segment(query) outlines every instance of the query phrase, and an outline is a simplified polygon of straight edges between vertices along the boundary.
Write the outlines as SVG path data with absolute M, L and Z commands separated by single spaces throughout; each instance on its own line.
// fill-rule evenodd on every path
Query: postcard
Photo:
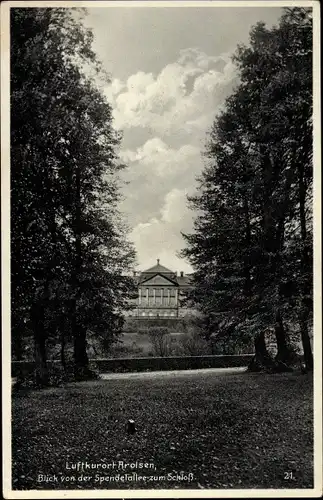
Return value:
M 1 7 L 2 228 L 3 406 L 3 494 L 5 498 L 243 498 L 320 497 L 322 493 L 322 408 L 320 82 L 320 6 L 316 1 L 110 1 L 5 1 Z

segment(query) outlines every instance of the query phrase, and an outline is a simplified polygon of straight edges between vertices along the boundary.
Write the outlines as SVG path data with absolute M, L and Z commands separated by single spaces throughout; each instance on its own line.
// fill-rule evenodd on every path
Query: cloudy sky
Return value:
M 159 258 L 162 264 L 176 271 L 192 272 L 189 263 L 179 259 L 176 254 L 183 246 L 182 232 L 191 232 L 194 215 L 187 207 L 186 196 L 196 190 L 196 177 L 203 168 L 201 154 L 208 130 L 226 98 L 232 91 L 237 81 L 237 73 L 230 59 L 238 44 L 247 43 L 250 27 L 260 20 L 271 26 L 277 23 L 281 10 L 275 7 L 132 7 L 101 7 L 88 9 L 87 23 L 94 31 L 94 48 L 111 77 L 111 83 L 104 90 L 113 108 L 114 127 L 123 131 L 122 158 L 129 167 L 123 176 L 128 183 L 124 189 L 124 201 L 121 207 L 131 228 L 130 237 L 135 244 L 139 269 L 149 268 Z

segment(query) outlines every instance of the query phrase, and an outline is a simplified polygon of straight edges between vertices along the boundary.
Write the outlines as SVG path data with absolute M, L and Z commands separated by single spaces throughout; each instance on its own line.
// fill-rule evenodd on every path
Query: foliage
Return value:
M 181 346 L 183 351 L 183 354 L 189 356 L 195 356 L 207 354 L 210 354 L 210 349 L 208 344 L 199 333 L 195 330 L 190 330 L 189 332 L 184 334 L 180 339 Z
M 118 150 L 121 137 L 112 127 L 112 109 L 97 86 L 95 78 L 101 78 L 100 65 L 91 47 L 93 34 L 82 25 L 82 12 L 76 9 L 52 8 L 12 8 L 11 13 L 11 205 L 12 339 L 14 355 L 20 360 L 23 356 L 23 339 L 30 336 L 34 339 L 36 360 L 39 367 L 38 375 L 46 384 L 46 343 L 61 342 L 63 364 L 65 342 L 74 341 L 74 363 L 87 369 L 86 336 L 89 329 L 101 337 L 104 344 L 109 344 L 122 329 L 122 312 L 134 283 L 126 274 L 133 262 L 134 252 L 126 237 L 126 229 L 116 208 L 120 198 L 118 173 L 122 167 L 118 159 Z
M 209 318 L 205 315 L 188 315 L 176 321 L 165 322 L 164 327 L 168 328 L 169 332 L 165 337 L 165 341 L 167 340 L 169 355 L 175 356 L 190 355 L 197 355 L 212 354 L 216 355 L 227 354 L 248 354 L 253 352 L 253 345 L 250 335 L 237 331 L 229 339 L 221 328 L 215 332 L 210 332 Z M 156 351 L 151 347 L 149 333 L 150 329 L 164 325 L 162 320 L 158 320 L 154 326 L 153 322 L 140 321 L 131 319 L 127 319 L 122 334 L 119 338 L 118 342 L 111 347 L 110 352 L 113 357 L 126 357 L 133 356 L 137 357 L 154 356 Z
M 206 331 L 209 335 L 233 344 L 239 339 L 254 339 L 256 346 L 263 346 L 263 352 L 258 354 L 264 361 L 267 356 L 265 344 L 257 341 L 267 328 L 274 328 L 278 348 L 277 361 L 287 362 L 292 358 L 288 327 L 299 324 L 307 366 L 312 367 L 312 356 L 309 332 L 312 315 L 312 217 L 311 213 L 312 193 L 312 28 L 311 9 L 295 8 L 285 10 L 278 26 L 268 29 L 260 22 L 250 31 L 250 47 L 239 46 L 234 57 L 240 76 L 240 84 L 226 102 L 225 108 L 216 119 L 208 136 L 205 151 L 205 168 L 200 178 L 198 195 L 189 198 L 191 207 L 198 212 L 193 233 L 184 236 L 187 245 L 182 255 L 189 259 L 195 270 L 191 298 L 206 318 Z

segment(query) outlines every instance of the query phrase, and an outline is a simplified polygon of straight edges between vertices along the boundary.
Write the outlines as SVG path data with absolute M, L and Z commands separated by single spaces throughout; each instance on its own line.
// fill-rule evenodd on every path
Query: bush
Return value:
M 182 346 L 184 356 L 185 355 L 194 356 L 205 355 L 210 354 L 210 346 L 208 342 L 203 338 L 199 332 L 195 331 L 190 328 L 189 331 L 180 337 L 180 342 Z
M 171 355 L 171 342 L 169 336 L 169 331 L 167 327 L 151 327 L 148 332 L 149 337 L 153 348 L 154 355 L 163 357 Z
M 91 361 L 89 368 L 81 373 L 80 372 L 76 378 L 74 371 L 74 364 L 70 362 L 66 363 L 65 370 L 60 362 L 48 362 L 48 384 L 45 386 L 52 387 L 58 387 L 63 385 L 68 382 L 84 380 L 95 380 L 100 378 L 98 367 L 95 362 Z M 13 376 L 16 376 L 16 380 L 13 386 L 13 390 L 40 388 L 37 382 L 36 378 L 35 363 L 31 362 L 32 363 L 19 363 L 19 367 L 17 370 L 13 369 Z M 17 362 L 12 364 L 17 365 Z

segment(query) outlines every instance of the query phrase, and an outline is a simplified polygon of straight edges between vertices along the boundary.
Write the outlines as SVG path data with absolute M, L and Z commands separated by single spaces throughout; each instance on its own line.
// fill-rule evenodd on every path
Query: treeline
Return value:
M 104 75 L 92 49 L 92 33 L 82 25 L 82 12 L 78 9 L 52 8 L 12 8 L 11 13 L 11 299 L 11 333 L 13 359 L 23 359 L 26 341 L 33 340 L 37 385 L 46 385 L 50 382 L 47 364 L 47 345 L 57 342 L 61 347 L 61 363 L 66 368 L 66 344 L 72 344 L 74 373 L 76 380 L 90 376 L 86 346 L 87 332 L 93 332 L 107 347 L 121 330 L 123 319 L 122 313 L 133 285 L 128 272 L 133 263 L 134 251 L 126 237 L 126 230 L 118 210 L 120 196 L 118 174 L 122 167 L 118 159 L 120 136 L 112 127 L 112 110 L 96 83 Z
M 199 180 L 199 190 L 196 196 L 189 198 L 190 206 L 198 212 L 193 233 L 185 235 L 186 247 L 182 254 L 189 259 L 195 269 L 194 280 L 195 289 L 191 297 L 204 315 L 205 327 L 208 333 L 222 341 L 233 342 L 244 336 L 253 338 L 256 354 L 250 369 L 260 370 L 264 367 L 287 366 L 293 359 L 292 336 L 302 341 L 306 369 L 314 368 L 310 337 L 313 315 L 312 286 L 312 260 L 313 246 L 312 213 L 313 146 L 312 141 L 312 9 L 292 8 L 285 9 L 278 25 L 270 29 L 260 22 L 250 31 L 250 46 L 238 46 L 234 58 L 240 77 L 239 85 L 228 99 L 222 112 L 216 118 L 206 141 L 204 170 Z M 277 354 L 274 360 L 267 349 L 266 336 L 268 332 L 273 334 L 277 344 Z

